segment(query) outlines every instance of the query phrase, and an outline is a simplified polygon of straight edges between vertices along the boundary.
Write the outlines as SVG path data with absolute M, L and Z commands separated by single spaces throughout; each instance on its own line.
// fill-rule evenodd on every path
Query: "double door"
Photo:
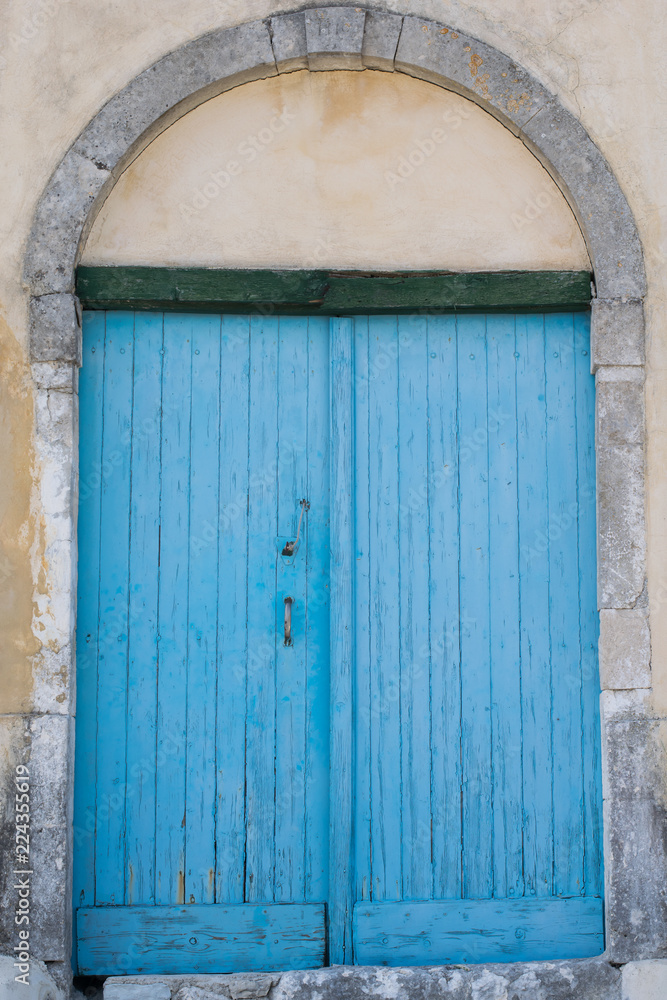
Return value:
M 327 963 L 410 965 L 586 956 L 603 951 L 596 642 L 593 384 L 588 370 L 588 314 L 489 316 L 264 317 L 92 312 L 84 316 L 84 360 L 81 376 L 75 909 L 78 969 L 89 974 L 217 972 L 315 967 Z

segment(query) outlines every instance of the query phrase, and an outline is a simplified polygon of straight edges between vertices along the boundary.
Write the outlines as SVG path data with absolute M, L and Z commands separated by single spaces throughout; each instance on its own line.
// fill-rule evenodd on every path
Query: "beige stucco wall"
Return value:
M 566 200 L 545 169 L 518 138 L 470 100 L 401 74 L 304 71 L 242 86 L 200 106 L 159 136 L 125 171 L 99 214 L 81 259 L 86 264 L 199 265 L 225 267 L 326 267 L 346 269 L 587 269 L 590 265 L 583 238 Z
M 21 282 L 21 263 L 33 209 L 53 169 L 69 145 L 106 99 L 162 54 L 213 27 L 235 24 L 295 6 L 271 0 L 158 0 L 132 5 L 100 0 L 2 0 L 0 16 L 4 29 L 0 52 L 0 148 L 4 182 L 0 187 L 0 229 L 3 251 L 0 267 L 0 451 L 2 455 L 0 553 L 0 685 L 3 712 L 19 712 L 31 707 L 30 656 L 45 625 L 33 596 L 39 591 L 45 541 L 32 477 L 40 472 L 31 450 L 32 410 L 24 357 L 27 339 L 27 293 Z M 635 213 L 646 255 L 648 274 L 648 486 L 650 599 L 652 615 L 654 697 L 658 707 L 667 711 L 667 492 L 663 481 L 667 458 L 667 240 L 665 222 L 667 179 L 667 123 L 663 122 L 667 88 L 661 66 L 667 46 L 667 18 L 658 0 L 606 0 L 481 0 L 470 4 L 451 0 L 414 0 L 388 4 L 391 8 L 449 22 L 507 52 L 539 77 L 582 121 L 613 167 Z

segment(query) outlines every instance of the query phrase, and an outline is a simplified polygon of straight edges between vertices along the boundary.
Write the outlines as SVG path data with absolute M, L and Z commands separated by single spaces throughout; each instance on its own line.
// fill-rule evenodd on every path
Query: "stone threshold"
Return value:
M 271 1000 L 622 1000 L 621 969 L 602 958 L 546 962 L 417 967 L 353 966 L 336 966 L 314 970 L 268 973 L 243 973 L 227 975 L 167 975 L 109 977 L 104 984 L 104 1000 L 260 1000 L 264 998 Z

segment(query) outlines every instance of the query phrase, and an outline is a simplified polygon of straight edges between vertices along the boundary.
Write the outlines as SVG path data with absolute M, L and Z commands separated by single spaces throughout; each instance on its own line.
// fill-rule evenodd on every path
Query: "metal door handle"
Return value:
M 284 645 L 289 646 L 293 645 L 291 631 L 291 613 L 293 601 L 293 597 L 284 597 Z

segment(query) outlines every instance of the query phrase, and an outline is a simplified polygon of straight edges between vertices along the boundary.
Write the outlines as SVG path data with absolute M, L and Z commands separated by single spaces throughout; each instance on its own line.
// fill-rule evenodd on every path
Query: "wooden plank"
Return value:
M 517 470 L 515 316 L 490 316 L 487 320 L 488 418 L 487 428 L 489 485 L 490 647 L 491 655 L 491 714 L 493 782 L 493 892 L 497 898 L 523 896 L 522 822 L 523 814 L 521 761 L 522 757 L 519 585 L 519 540 Z
M 130 529 L 127 742 L 127 768 L 128 778 L 126 824 L 126 904 L 149 904 L 155 901 L 155 787 L 158 762 L 156 751 L 157 727 L 157 654 L 159 535 L 159 502 L 161 487 L 161 396 L 163 321 L 162 315 L 136 314 L 135 319 L 135 352 L 132 435 L 126 446 L 131 453 L 132 499 Z
M 427 652 L 430 656 L 432 717 L 432 800 L 433 898 L 459 898 L 462 890 L 461 871 L 462 856 L 461 763 L 461 671 L 460 648 L 461 618 L 466 629 L 468 610 L 462 611 L 459 601 L 459 560 L 460 556 L 456 318 L 452 316 L 428 317 L 429 490 L 430 628 Z M 421 336 L 421 324 L 415 320 L 413 336 Z
M 304 512 L 299 543 L 293 556 L 278 555 L 275 610 L 276 656 L 276 736 L 275 901 L 296 901 L 304 899 L 306 726 L 306 674 L 307 652 L 306 614 L 307 596 L 307 537 L 310 513 Z M 289 541 L 295 542 L 302 509 L 298 501 L 309 498 L 307 486 L 308 352 L 307 319 L 285 317 L 279 320 L 277 399 L 278 442 L 277 473 L 278 554 Z M 293 638 L 291 647 L 284 644 L 285 597 L 293 598 L 291 606 Z
M 431 727 L 430 666 L 428 654 L 430 611 L 429 523 L 430 519 L 428 453 L 428 339 L 425 319 L 420 330 L 407 317 L 399 319 L 397 332 L 398 394 L 398 478 L 399 496 L 398 539 L 400 592 L 398 604 L 401 724 L 402 899 L 429 899 L 432 893 L 431 750 Z
M 548 539 L 546 532 L 546 512 L 548 508 L 546 451 L 545 344 L 543 316 L 516 317 L 517 391 L 517 464 L 520 553 L 520 642 L 522 698 L 523 749 L 522 753 L 524 814 L 523 821 L 525 895 L 543 897 L 552 895 L 553 837 L 551 733 L 552 725 L 552 708 L 549 627 Z
M 275 752 L 276 670 L 276 568 L 278 557 L 277 532 L 277 466 L 278 444 L 277 408 L 278 348 L 278 320 L 251 317 L 251 338 L 249 412 L 249 451 L 248 552 L 248 646 L 249 654 L 247 692 L 246 765 L 246 854 L 245 899 L 250 902 L 267 902 L 274 900 L 275 842 Z
M 125 825 L 127 689 L 128 586 L 129 536 L 131 495 L 129 450 L 126 445 L 130 438 L 133 389 L 133 314 L 107 314 L 105 349 L 104 423 L 102 459 L 103 469 L 108 462 L 113 468 L 103 481 L 101 507 L 99 641 L 97 763 L 96 888 L 96 903 L 121 904 L 125 897 Z
M 189 570 L 189 525 L 191 386 L 192 349 L 189 318 L 185 316 L 164 316 L 164 333 L 162 452 L 162 491 L 160 499 L 160 539 L 158 645 L 158 728 L 157 751 L 160 762 L 156 777 L 156 902 L 165 904 L 185 902 L 186 743 L 188 666 L 187 661 L 187 621 Z
M 248 505 L 249 501 L 248 428 L 250 321 L 248 316 L 223 317 L 221 324 L 220 407 L 220 456 L 219 515 L 203 538 L 211 537 L 219 552 L 218 673 L 217 709 L 218 713 L 216 831 L 216 902 L 241 903 L 245 897 L 245 786 L 246 764 L 246 694 L 248 659 L 247 595 L 248 575 Z M 258 650 L 254 650 L 251 665 L 255 670 Z
M 190 434 L 190 457 L 189 564 L 187 654 L 188 659 L 185 832 L 185 901 L 189 903 L 213 903 L 215 895 L 215 841 L 217 709 L 216 691 L 217 681 L 218 551 L 214 528 L 218 523 L 220 446 L 220 317 L 194 316 L 188 318 L 192 351 L 192 414 Z
M 595 379 L 590 373 L 590 318 L 587 313 L 574 316 L 575 382 L 575 398 L 577 433 L 577 475 L 580 651 L 582 678 L 582 736 L 584 823 L 584 869 L 582 890 L 587 895 L 602 894 L 602 807 L 599 700 L 600 690 L 597 655 L 599 620 L 597 609 L 596 570 L 595 447 L 594 435 L 595 421 Z
M 354 426 L 353 395 L 354 361 L 354 328 L 352 320 L 332 320 L 330 332 L 330 452 L 331 525 L 330 684 L 330 836 L 328 913 L 329 941 L 328 957 L 331 964 L 349 964 L 352 959 L 352 891 L 354 874 L 352 870 L 352 814 L 353 792 L 352 778 L 353 604 L 352 585 L 354 524 L 353 495 L 353 450 L 351 446 Z
M 567 895 L 581 894 L 583 882 L 583 776 L 581 734 L 581 675 L 579 625 L 579 572 L 577 546 L 577 467 L 573 315 L 556 314 L 545 318 L 546 400 L 547 405 L 546 446 L 548 474 L 549 609 L 552 686 L 552 726 L 554 846 L 554 894 Z
M 307 495 L 311 503 L 305 526 L 305 539 L 307 566 L 306 631 L 306 722 L 304 899 L 309 902 L 325 901 L 328 895 L 329 859 L 329 622 L 330 603 L 329 540 L 330 506 L 329 490 L 330 434 L 329 397 L 329 321 L 322 317 L 308 319 L 307 441 Z
M 77 292 L 85 308 L 115 308 L 226 312 L 247 312 L 249 305 L 255 304 L 268 316 L 276 313 L 321 312 L 331 314 L 369 312 L 397 313 L 402 311 L 439 310 L 513 311 L 521 309 L 569 309 L 588 308 L 591 300 L 591 274 L 587 271 L 523 271 L 454 273 L 446 271 L 406 272 L 330 272 L 319 270 L 231 270 L 200 268 L 159 268 L 135 266 L 111 267 L 80 266 L 77 270 Z
M 373 896 L 375 900 L 400 900 L 402 891 L 402 794 L 404 779 L 401 770 L 402 735 L 401 726 L 400 597 L 399 519 L 398 402 L 398 329 L 396 317 L 372 317 L 369 323 L 369 363 L 375 377 L 370 380 L 369 421 L 370 454 L 369 473 L 370 520 L 371 638 L 369 669 L 372 680 L 371 751 L 371 787 L 373 818 L 371 841 Z
M 486 352 L 486 317 L 458 317 L 459 496 L 460 508 L 460 603 L 469 623 L 461 632 L 462 712 L 463 896 L 467 898 L 486 898 L 492 895 L 492 745 L 490 721 L 491 681 L 489 634 L 489 548 L 487 359 Z
M 76 719 L 74 809 L 74 874 L 73 897 L 75 906 L 94 904 L 95 866 L 97 703 L 97 689 L 101 527 L 100 512 L 102 485 L 105 470 L 102 460 L 105 314 L 100 313 L 85 313 L 83 319 L 83 344 L 79 396 L 81 415 L 79 457 L 78 543 L 79 547 L 76 669 L 77 673 L 77 712 Z M 112 464 L 106 468 L 112 472 Z
M 124 907 L 82 908 L 77 911 L 80 974 L 111 975 L 133 974 L 154 975 L 237 972 L 317 968 L 323 964 L 325 951 L 325 914 L 323 905 L 240 905 L 232 906 L 195 904 L 186 906 Z
M 581 958 L 599 955 L 604 950 L 602 899 L 573 897 L 560 899 L 472 900 L 438 902 L 358 903 L 354 910 L 355 963 L 366 965 L 438 965 L 468 963 L 532 961 Z
M 370 382 L 376 375 L 369 364 L 369 318 L 360 316 L 354 320 L 354 470 L 354 536 L 353 585 L 355 624 L 353 640 L 355 661 L 354 680 L 354 830 L 354 879 L 356 900 L 373 899 L 371 859 L 371 832 L 373 827 L 372 790 L 371 725 L 379 715 L 379 708 L 372 699 L 371 659 L 370 498 L 370 435 L 369 412 Z

